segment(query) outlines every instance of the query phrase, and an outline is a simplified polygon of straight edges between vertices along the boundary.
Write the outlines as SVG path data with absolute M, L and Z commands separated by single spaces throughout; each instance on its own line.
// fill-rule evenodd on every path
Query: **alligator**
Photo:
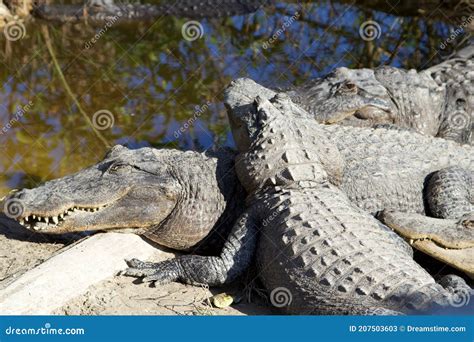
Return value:
M 400 131 L 380 128 L 370 133 L 370 138 L 362 140 L 357 129 L 353 129 L 349 126 L 325 126 L 315 125 L 323 128 L 331 143 L 335 145 L 343 156 L 344 174 L 342 181 L 336 181 L 349 196 L 353 203 L 377 217 L 411 243 L 415 248 L 473 276 L 473 230 L 466 227 L 472 220 L 474 209 L 474 197 L 472 172 L 474 155 L 473 148 L 468 146 L 459 146 L 443 139 L 435 139 L 423 136 L 404 130 Z M 446 195 L 442 190 L 438 195 L 439 183 L 448 183 L 452 175 L 465 186 L 459 190 L 464 196 L 454 208 L 448 207 L 443 210 L 433 210 L 443 206 L 433 200 Z M 259 85 L 248 79 L 241 79 L 234 82 L 236 88 L 257 90 L 261 96 L 269 99 L 275 96 L 275 92 Z M 469 171 L 455 169 L 460 165 L 467 166 Z M 445 219 L 443 220 L 429 219 L 426 215 Z M 411 226 L 406 223 L 408 219 L 416 225 Z M 247 102 L 251 103 L 251 96 L 247 95 Z M 228 106 L 232 108 L 236 106 L 232 101 Z M 390 222 L 384 221 L 384 217 L 390 217 Z M 384 210 L 393 212 L 384 215 Z M 236 141 L 244 138 L 237 136 Z M 454 157 L 450 160 L 445 160 L 450 156 Z M 449 203 L 453 199 L 444 199 Z M 467 214 L 467 220 L 462 216 Z
M 98 222 L 85 220 L 62 222 L 70 218 L 71 212 L 78 211 L 85 215 L 92 209 L 85 205 L 77 207 L 73 206 L 58 216 L 39 214 L 50 209 L 39 209 L 39 207 L 51 205 L 45 198 L 58 198 L 68 192 L 72 191 L 65 179 L 48 183 L 36 189 L 22 191 L 28 193 L 26 205 L 22 203 L 22 207 L 29 207 L 28 202 L 35 203 L 36 212 L 27 216 L 18 216 L 19 221 L 29 229 L 42 232 L 61 234 L 65 232 L 115 228 L 115 224 L 113 220 L 99 227 Z M 410 241 L 418 249 L 446 263 L 463 271 L 472 276 L 473 272 L 472 257 L 468 257 L 467 246 L 461 246 L 462 241 L 472 241 L 472 230 L 451 229 L 456 222 L 447 225 L 443 222 L 437 232 L 426 232 L 426 236 L 420 235 L 420 230 L 439 226 L 432 223 L 428 224 L 414 232 L 406 224 L 402 230 L 397 225 L 390 222 L 389 226 Z M 139 160 L 147 154 L 160 156 L 160 158 L 167 158 L 166 153 L 170 154 L 169 158 L 182 158 L 186 165 L 196 165 L 205 170 L 214 170 L 216 161 L 219 165 L 226 165 L 217 174 L 225 174 L 224 178 L 230 186 L 220 186 L 220 191 L 211 191 L 207 193 L 202 205 L 206 207 L 211 203 L 221 203 L 223 195 L 230 207 L 219 221 L 230 222 L 242 211 L 242 205 L 231 204 L 239 200 L 243 203 L 243 195 L 239 197 L 240 190 L 235 187 L 237 180 L 232 178 L 237 176 L 232 172 L 226 172 L 233 158 L 230 151 L 217 154 L 211 158 L 191 153 L 171 152 L 160 152 L 156 150 L 142 149 L 130 151 L 123 147 L 115 146 L 110 155 L 113 159 L 123 155 L 124 160 L 129 154 L 133 154 L 132 160 Z M 187 246 L 170 242 L 169 237 L 164 241 L 163 232 L 150 234 L 150 238 L 168 247 L 181 250 L 193 247 L 196 239 L 190 239 L 187 226 L 183 231 L 176 230 L 177 226 L 173 224 L 169 234 L 182 234 L 184 241 L 191 241 L 191 245 Z M 80 177 L 67 178 L 78 184 L 85 178 L 90 184 L 97 184 L 93 180 L 94 174 L 86 170 L 80 172 Z M 216 243 L 201 243 L 202 248 L 198 252 L 212 251 L 216 251 L 223 243 L 222 239 Z M 212 229 L 215 224 L 216 216 L 210 216 L 207 227 L 198 226 L 204 233 Z M 123 229 L 130 226 L 129 222 L 124 219 L 120 223 L 118 228 Z M 21 192 L 11 196 L 6 200 L 24 196 Z M 437 236 L 435 244 L 432 239 L 423 239 L 434 234 Z M 202 215 L 202 211 L 193 205 L 192 209 Z M 212 184 L 219 181 L 210 179 L 207 183 Z M 92 200 L 87 198 L 87 194 L 83 193 L 83 198 L 92 202 Z M 218 215 L 222 211 L 218 208 L 214 214 Z M 459 236 L 453 236 L 453 232 L 460 232 Z M 39 193 L 44 193 L 44 197 L 39 197 Z M 234 213 L 228 219 L 229 212 Z M 161 236 L 161 240 L 157 241 L 157 236 Z M 102 168 L 99 164 L 94 168 Z M 113 197 L 112 191 L 108 196 Z M 195 217 L 194 211 L 190 216 Z M 107 163 L 107 159 L 100 163 Z M 209 189 L 216 189 L 212 185 Z M 225 237 L 225 232 L 220 233 Z M 203 189 L 198 189 L 200 193 Z M 405 212 L 403 217 L 407 217 Z M 34 210 L 30 208 L 30 212 Z
M 438 283 L 412 259 L 412 248 L 394 232 L 373 217 L 383 210 L 396 210 L 426 214 L 428 210 L 444 218 L 463 220 L 465 214 L 473 211 L 472 199 L 463 177 L 474 169 L 474 148 L 417 134 L 392 130 L 320 125 L 304 110 L 291 102 L 286 94 L 277 94 L 270 103 L 266 97 L 271 91 L 246 78 L 232 82 L 226 93 L 226 103 L 233 135 L 240 153 L 236 162 L 237 175 L 249 194 L 246 210 L 234 226 L 219 257 L 192 257 L 187 261 L 185 272 L 179 259 L 156 263 L 131 260 L 125 274 L 160 284 L 173 281 L 214 286 L 233 281 L 248 267 L 254 257 L 259 267 L 259 276 L 275 300 L 286 298 L 284 305 L 276 304 L 288 313 L 313 314 L 387 314 L 425 312 L 449 305 L 458 291 L 472 291 L 461 278 L 451 275 L 445 277 Z M 423 198 L 424 181 L 431 173 L 433 181 L 425 186 L 426 190 L 436 195 L 426 209 Z M 466 168 L 454 170 L 453 166 Z
M 110 150 L 102 161 L 90 167 L 59 179 L 49 181 L 38 187 L 14 192 L 5 198 L 2 207 L 5 214 L 14 218 L 25 227 L 35 232 L 54 234 L 61 234 L 72 232 L 130 229 L 163 246 L 177 250 L 213 253 L 222 246 L 231 224 L 243 211 L 245 195 L 234 171 L 235 151 L 225 150 L 204 153 L 150 148 L 132 150 L 118 144 Z
M 220 249 L 227 232 L 225 228 L 241 211 L 244 194 L 239 186 L 232 169 L 234 153 L 227 151 L 217 154 L 160 150 L 145 148 L 137 150 L 130 150 L 121 146 L 116 146 L 107 155 L 103 161 L 74 175 L 48 182 L 38 188 L 16 192 L 6 198 L 4 202 L 7 214 L 9 205 L 20 204 L 20 214 L 16 216 L 19 222 L 32 231 L 59 234 L 73 231 L 119 229 L 132 227 L 150 239 L 162 245 L 179 250 L 188 250 L 205 240 L 205 247 L 212 247 L 211 254 Z M 195 257 L 203 261 L 209 259 L 202 256 L 182 256 L 166 263 L 176 266 L 190 278 L 199 280 L 195 270 Z M 224 245 L 223 255 L 236 251 L 237 243 Z M 176 194 L 190 194 L 194 194 L 178 202 L 179 206 L 174 203 Z M 141 264 L 136 260 L 131 260 L 128 265 L 147 267 L 155 264 L 145 263 Z M 142 192 L 144 182 L 150 184 L 146 192 Z M 252 260 L 248 255 L 240 255 L 241 259 Z M 203 236 L 213 236 L 214 242 L 210 239 L 202 240 Z M 219 233 L 208 234 L 218 226 Z M 144 201 L 151 204 L 148 209 L 143 206 Z M 170 207 L 174 208 L 172 214 L 167 214 Z M 204 262 L 205 269 L 210 269 L 208 263 Z M 137 274 L 130 270 L 124 274 Z M 173 267 L 169 266 L 167 272 L 172 272 Z M 148 190 L 156 188 L 160 191 L 154 192 Z M 202 203 L 194 202 L 197 197 Z M 216 236 L 220 240 L 216 245 Z M 214 262 L 220 258 L 213 257 Z M 126 214 L 122 214 L 125 207 Z
M 197 19 L 208 17 L 224 17 L 252 13 L 270 2 L 270 0 L 243 0 L 233 1 L 211 0 L 202 1 L 200 0 L 179 0 L 170 2 L 164 1 L 160 4 L 116 3 L 112 0 L 90 0 L 84 5 L 59 5 L 41 4 L 33 8 L 33 16 L 46 20 L 64 22 L 70 22 L 83 20 L 103 22 L 112 20 L 116 21 L 145 20 L 155 20 L 163 16 L 168 15 Z
M 218 1 L 186 0 L 176 0 L 168 4 L 157 4 L 122 3 L 115 4 L 113 0 L 96 0 L 88 1 L 86 6 L 76 5 L 60 5 L 48 4 L 43 0 L 36 0 L 33 14 L 43 19 L 54 20 L 105 20 L 109 16 L 138 20 L 150 19 L 169 14 L 193 18 L 224 16 L 253 13 L 263 6 L 285 3 L 296 3 L 300 5 L 305 2 L 310 3 L 314 1 L 288 0 L 281 1 L 271 0 L 242 0 L 234 1 L 222 0 Z M 394 6 L 384 0 L 337 0 L 339 3 L 358 6 L 401 16 L 414 16 L 418 17 L 422 14 L 429 14 L 430 19 L 434 17 L 440 20 L 448 22 L 462 28 L 473 29 L 473 9 L 472 0 L 452 0 L 446 1 L 430 0 L 414 3 L 408 0 L 400 1 Z M 7 5 L 13 8 L 12 1 L 7 0 Z
M 339 123 L 357 126 L 369 126 L 386 124 L 409 129 L 428 135 L 441 137 L 463 143 L 474 143 L 474 45 L 470 45 L 460 51 L 452 58 L 422 71 L 406 70 L 388 66 L 384 66 L 373 69 L 351 69 L 344 67 L 337 68 L 325 77 L 308 81 L 299 86 L 287 91 L 292 100 L 314 115 L 317 121 L 323 123 Z

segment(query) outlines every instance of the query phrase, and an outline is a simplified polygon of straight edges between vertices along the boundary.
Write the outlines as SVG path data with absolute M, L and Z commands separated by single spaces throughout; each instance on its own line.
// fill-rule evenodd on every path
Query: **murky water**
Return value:
M 439 46 L 449 35 L 449 26 L 443 23 L 416 18 L 401 18 L 329 2 L 320 1 L 302 7 L 283 3 L 250 15 L 202 20 L 194 24 L 202 26 L 202 38 L 183 35 L 182 27 L 189 20 L 164 16 L 155 22 L 132 24 L 111 23 L 107 26 L 93 26 L 85 24 L 45 24 L 38 22 L 26 22 L 26 35 L 16 42 L 0 37 L 0 75 L 2 86 L 0 90 L 0 197 L 13 188 L 34 186 L 43 181 L 74 172 L 101 159 L 109 145 L 124 144 L 133 147 L 149 146 L 201 150 L 217 145 L 233 145 L 221 100 L 223 88 L 235 77 L 246 76 L 273 87 L 286 87 L 325 74 L 337 66 L 370 67 L 386 64 L 408 68 L 421 68 L 439 61 Z M 379 37 L 373 40 L 363 40 L 360 33 L 361 24 L 369 20 L 375 20 L 380 27 Z M 52 59 L 54 55 L 64 76 L 63 80 Z M 47 37 L 51 40 L 52 52 L 47 49 Z

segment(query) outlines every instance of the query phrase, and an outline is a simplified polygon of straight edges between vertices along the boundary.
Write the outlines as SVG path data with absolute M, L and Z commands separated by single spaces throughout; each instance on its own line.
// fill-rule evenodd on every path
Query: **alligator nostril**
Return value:
M 25 191 L 24 189 L 20 190 L 16 189 L 12 189 L 7 197 L 7 198 L 14 199 L 23 199 L 25 196 Z

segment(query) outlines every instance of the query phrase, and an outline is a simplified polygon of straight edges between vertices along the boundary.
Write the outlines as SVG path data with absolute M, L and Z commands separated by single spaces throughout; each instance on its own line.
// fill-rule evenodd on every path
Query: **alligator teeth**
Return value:
M 59 214 L 56 216 L 50 216 L 46 217 L 38 216 L 34 214 L 31 215 L 18 220 L 18 223 L 28 228 L 36 231 L 41 230 L 45 230 L 51 228 L 53 224 L 57 226 L 62 221 L 66 219 L 64 218 L 72 213 L 77 211 L 86 212 L 96 212 L 108 206 L 103 204 L 103 206 L 91 208 L 81 207 L 83 208 L 77 207 L 73 207 L 68 209 L 63 213 Z M 39 222 L 43 222 L 47 225 L 35 225 Z
M 410 245 L 412 245 L 414 242 L 414 240 L 412 239 L 409 240 Z

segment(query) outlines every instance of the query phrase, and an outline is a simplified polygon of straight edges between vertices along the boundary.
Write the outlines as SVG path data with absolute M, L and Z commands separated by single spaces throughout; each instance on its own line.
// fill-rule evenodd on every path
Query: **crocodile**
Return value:
M 246 210 L 235 224 L 219 256 L 188 259 L 185 266 L 178 258 L 158 263 L 130 260 L 125 274 L 160 284 L 174 281 L 215 286 L 233 281 L 248 267 L 254 258 L 259 266 L 259 275 L 277 306 L 289 313 L 308 314 L 390 314 L 428 312 L 452 303 L 457 292 L 471 292 L 469 287 L 460 277 L 448 275 L 438 283 L 412 259 L 412 249 L 405 241 L 373 216 L 384 209 L 426 213 L 423 199 L 424 181 L 428 175 L 437 171 L 448 176 L 449 184 L 435 182 L 425 187 L 440 196 L 432 200 L 430 210 L 438 213 L 441 217 L 462 219 L 463 215 L 472 211 L 472 200 L 465 197 L 466 187 L 459 179 L 453 179 L 452 165 L 466 167 L 465 173 L 473 171 L 474 155 L 472 148 L 443 140 L 395 130 L 319 125 L 311 115 L 296 105 L 284 94 L 277 94 L 270 103 L 266 97 L 271 91 L 246 78 L 232 82 L 225 96 L 233 135 L 240 153 L 236 162 L 237 175 L 249 194 Z M 444 194 L 449 197 L 457 180 L 460 186 L 452 205 L 441 200 Z M 286 298 L 284 305 L 278 301 Z
M 118 144 L 110 150 L 104 159 L 97 164 L 65 177 L 49 181 L 38 187 L 14 192 L 4 199 L 2 207 L 4 213 L 32 231 L 51 234 L 62 234 L 71 232 L 119 230 L 129 229 L 163 246 L 182 251 L 201 251 L 205 253 L 215 253 L 212 248 L 220 249 L 230 226 L 229 220 L 234 221 L 243 210 L 245 194 L 234 172 L 235 151 L 223 149 L 219 151 L 201 153 L 197 152 L 147 148 L 132 150 Z
M 351 69 L 344 67 L 337 68 L 325 77 L 308 81 L 287 91 L 292 100 L 314 115 L 317 121 L 323 123 L 338 123 L 359 126 L 369 126 L 385 124 L 410 129 L 423 134 L 451 139 L 460 143 L 474 143 L 474 45 L 470 45 L 460 51 L 452 58 L 422 71 L 400 69 L 395 67 L 383 66 L 372 69 Z

